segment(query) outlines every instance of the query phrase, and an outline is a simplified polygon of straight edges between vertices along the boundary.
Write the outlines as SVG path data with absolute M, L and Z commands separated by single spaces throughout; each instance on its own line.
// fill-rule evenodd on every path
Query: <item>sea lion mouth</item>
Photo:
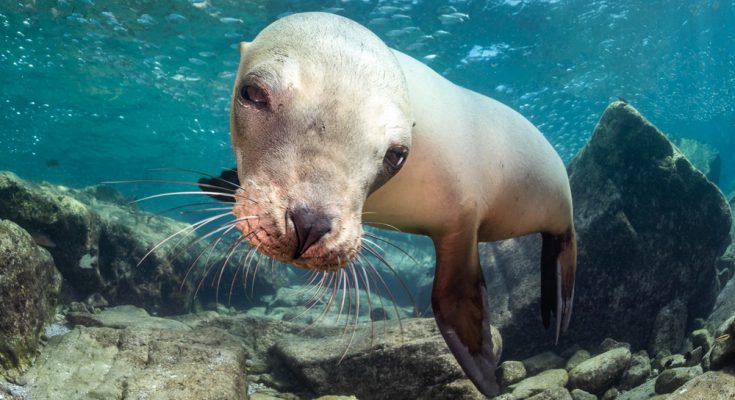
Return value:
M 351 218 L 337 218 L 314 207 L 302 206 L 292 207 L 282 213 L 283 208 L 277 205 L 280 199 L 273 199 L 265 194 L 254 200 L 251 192 L 248 197 L 241 189 L 235 194 L 236 199 L 232 211 L 237 220 L 235 227 L 240 231 L 242 240 L 247 242 L 257 251 L 276 260 L 310 270 L 321 272 L 329 272 L 341 269 L 353 262 L 360 250 L 362 231 L 360 225 L 349 234 L 342 221 L 352 221 Z M 277 218 L 273 215 L 282 215 L 285 217 Z

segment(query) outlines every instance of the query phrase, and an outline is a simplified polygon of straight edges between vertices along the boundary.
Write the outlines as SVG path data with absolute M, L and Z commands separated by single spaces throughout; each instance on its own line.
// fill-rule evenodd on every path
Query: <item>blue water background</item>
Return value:
M 391 46 L 416 57 L 456 83 L 501 100 L 522 112 L 543 131 L 566 162 L 584 145 L 605 106 L 621 95 L 672 137 L 692 137 L 718 147 L 723 159 L 722 188 L 730 192 L 735 184 L 735 14 L 732 0 L 672 1 L 500 0 L 478 1 L 372 1 L 302 2 L 221 0 L 35 0 L 17 1 L 1 0 L 0 7 L 0 170 L 11 170 L 28 179 L 80 186 L 109 180 L 193 176 L 148 170 L 157 167 L 180 167 L 212 172 L 234 165 L 229 142 L 228 112 L 230 91 L 238 61 L 237 42 L 250 39 L 268 23 L 285 14 L 302 11 L 325 11 L 343 14 L 371 28 Z M 170 185 L 128 184 L 119 187 L 128 197 L 176 189 Z

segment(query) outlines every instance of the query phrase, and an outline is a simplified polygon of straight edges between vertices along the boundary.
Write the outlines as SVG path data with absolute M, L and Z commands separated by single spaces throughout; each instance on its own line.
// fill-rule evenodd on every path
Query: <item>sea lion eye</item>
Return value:
M 240 95 L 244 100 L 252 102 L 258 105 L 267 105 L 268 101 L 267 95 L 264 89 L 254 85 L 243 85 L 240 90 Z
M 384 165 L 385 165 L 394 172 L 398 171 L 404 164 L 408 154 L 408 150 L 405 146 L 399 145 L 394 145 L 389 148 L 386 153 L 384 157 Z

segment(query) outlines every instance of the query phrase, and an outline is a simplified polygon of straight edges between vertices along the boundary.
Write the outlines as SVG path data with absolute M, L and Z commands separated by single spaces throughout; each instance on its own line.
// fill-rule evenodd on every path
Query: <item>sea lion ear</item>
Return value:
M 244 53 L 249 46 L 251 42 L 247 42 L 243 41 L 244 42 L 240 42 L 238 48 L 241 55 Z
M 234 193 L 239 187 L 239 179 L 237 173 L 237 168 L 223 170 L 218 177 L 212 176 L 198 179 L 198 185 L 200 189 L 214 199 L 224 202 L 235 203 Z

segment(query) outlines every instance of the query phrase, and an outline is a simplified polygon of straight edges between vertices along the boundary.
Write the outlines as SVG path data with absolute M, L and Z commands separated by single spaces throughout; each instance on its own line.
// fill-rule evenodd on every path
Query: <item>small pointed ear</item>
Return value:
M 250 44 L 250 42 L 246 42 L 242 41 L 244 42 L 240 42 L 238 47 L 241 55 L 244 53 L 249 46 Z

